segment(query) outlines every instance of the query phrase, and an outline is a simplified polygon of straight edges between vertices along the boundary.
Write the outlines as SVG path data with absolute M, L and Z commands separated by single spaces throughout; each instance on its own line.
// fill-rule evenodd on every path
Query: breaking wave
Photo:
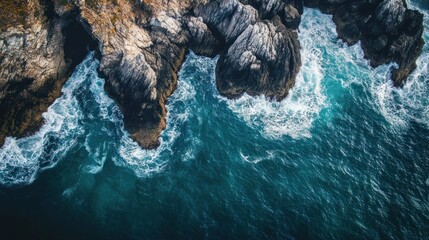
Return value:
M 62 90 L 62 96 L 53 103 L 43 115 L 45 122 L 41 129 L 33 135 L 19 139 L 12 137 L 6 138 L 5 144 L 0 150 L 0 184 L 5 185 L 18 185 L 27 184 L 33 182 L 39 172 L 52 167 L 76 144 L 76 136 L 83 133 L 83 128 L 79 123 L 82 117 L 82 113 L 79 102 L 74 93 L 78 90 L 90 73 L 90 69 L 96 68 L 96 64 L 92 59 L 91 54 L 83 63 L 79 65 L 69 80 L 64 86 Z
M 390 67 L 383 66 L 379 72 L 376 79 L 372 82 L 371 89 L 372 94 L 374 95 L 380 108 L 382 115 L 393 125 L 397 127 L 407 127 L 410 123 L 415 122 L 419 123 L 429 128 L 429 98 L 427 97 L 429 94 L 429 76 L 428 72 L 429 68 L 429 47 L 427 43 L 429 43 L 429 16 L 426 10 L 421 11 L 424 15 L 424 30 L 423 37 L 426 43 L 423 49 L 422 54 L 417 61 L 417 68 L 408 79 L 404 87 L 402 88 L 397 88 L 393 86 L 392 82 L 388 80 L 390 76 Z M 414 4 L 408 3 L 409 8 L 418 8 Z
M 327 106 L 325 92 L 321 82 L 325 75 L 322 66 L 322 49 L 320 42 L 325 39 L 329 39 L 331 32 L 324 28 L 332 28 L 332 24 L 326 26 L 320 23 L 320 19 L 303 16 L 303 19 L 309 19 L 303 22 L 299 36 L 301 43 L 302 65 L 301 70 L 297 77 L 295 86 L 291 89 L 287 98 L 281 102 L 271 101 L 262 96 L 256 97 L 252 97 L 246 94 L 239 99 L 227 101 L 229 108 L 244 120 L 248 125 L 261 131 L 264 136 L 271 138 L 279 138 L 287 135 L 293 138 L 311 137 L 310 130 L 314 121 L 319 115 L 320 111 Z

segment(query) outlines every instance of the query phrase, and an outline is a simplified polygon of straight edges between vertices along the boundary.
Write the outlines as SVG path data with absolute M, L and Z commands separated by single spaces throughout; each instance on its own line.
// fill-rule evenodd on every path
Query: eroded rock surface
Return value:
M 72 15 L 61 17 L 53 13 L 53 5 L 49 5 L 44 1 L 1 1 L 0 6 L 0 14 L 8 19 L 1 18 L 0 48 L 0 147 L 7 135 L 23 136 L 27 133 L 35 131 L 42 123 L 42 113 L 46 111 L 49 106 L 61 93 L 61 87 L 71 72 L 72 67 L 80 61 L 78 48 L 72 51 L 78 55 L 71 56 L 67 55 L 65 33 L 62 26 L 68 26 L 68 20 Z
M 13 8 L 18 14 L 3 13 L 0 19 L 3 23 L 0 34 L 0 145 L 6 136 L 21 136 L 30 130 L 34 130 L 41 124 L 41 114 L 60 93 L 61 86 L 73 68 L 90 49 L 94 49 L 100 61 L 99 73 L 106 78 L 106 91 L 118 104 L 124 116 L 125 127 L 136 141 L 144 148 L 156 148 L 159 144 L 159 136 L 165 127 L 166 101 L 177 86 L 177 73 L 189 48 L 200 55 L 211 56 L 220 55 L 216 71 L 216 84 L 221 94 L 234 99 L 245 93 L 252 95 L 263 95 L 279 101 L 286 97 L 295 80 L 301 65 L 300 46 L 297 33 L 304 9 L 302 0 L 100 0 L 15 0 L 10 2 L 2 1 L 3 9 Z M 392 74 L 396 85 L 400 85 L 415 67 L 415 61 L 422 49 L 422 16 L 419 12 L 408 10 L 405 2 L 398 0 L 306 0 L 306 4 L 332 14 L 337 25 L 339 36 L 350 44 L 361 41 L 366 55 L 374 66 L 390 62 L 397 62 L 400 68 Z
M 297 33 L 289 30 L 282 24 L 278 17 L 272 21 L 262 21 L 252 25 L 249 25 L 230 47 L 227 52 L 220 57 L 216 71 L 218 89 L 222 95 L 234 98 L 239 97 L 245 93 L 252 95 L 260 95 L 261 93 L 270 98 L 280 100 L 287 96 L 288 91 L 293 85 L 301 63 Z

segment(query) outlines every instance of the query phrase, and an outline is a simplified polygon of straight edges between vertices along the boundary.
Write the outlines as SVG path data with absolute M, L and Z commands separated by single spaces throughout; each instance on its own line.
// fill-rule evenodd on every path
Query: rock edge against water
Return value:
M 360 41 L 366 56 L 373 67 L 395 61 L 399 67 L 392 72 L 392 80 L 396 86 L 401 86 L 409 75 L 416 67 L 415 63 L 422 50 L 423 15 L 417 11 L 407 9 L 405 1 L 397 0 L 216 0 L 50 0 L 13 0 L 0 2 L 0 146 L 7 136 L 24 136 L 38 129 L 43 120 L 41 115 L 54 100 L 60 96 L 62 86 L 74 68 L 91 49 L 100 60 L 99 74 L 106 79 L 105 89 L 118 104 L 124 116 L 125 127 L 142 147 L 150 149 L 159 146 L 159 137 L 165 126 L 166 102 L 177 86 L 177 73 L 189 49 L 200 55 L 209 56 L 220 55 L 216 70 L 216 84 L 220 93 L 229 98 L 237 98 L 246 93 L 253 96 L 262 94 L 273 100 L 281 101 L 293 86 L 301 65 L 300 46 L 297 33 L 305 5 L 332 14 L 340 38 L 351 45 Z

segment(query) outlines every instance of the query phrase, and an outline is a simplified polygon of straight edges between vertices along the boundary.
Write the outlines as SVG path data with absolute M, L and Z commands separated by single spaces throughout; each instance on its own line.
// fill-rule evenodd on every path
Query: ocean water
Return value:
M 403 89 L 394 88 L 388 78 L 392 65 L 370 69 L 359 46 L 348 47 L 336 38 L 335 26 L 330 16 L 311 9 L 306 9 L 299 35 L 302 46 L 303 66 L 295 87 L 283 102 L 271 102 L 262 97 L 245 96 L 236 100 L 227 100 L 219 95 L 215 86 L 214 71 L 217 60 L 189 54 L 180 72 L 178 88 L 168 102 L 167 129 L 163 132 L 160 148 L 148 151 L 139 148 L 124 129 L 120 110 L 103 90 L 104 80 L 97 76 L 98 62 L 91 53 L 77 68 L 62 90 L 63 94 L 44 115 L 46 123 L 36 134 L 22 139 L 8 138 L 0 151 L 0 235 L 32 238 L 87 239 L 175 239 L 179 238 L 238 239 L 429 239 L 429 46 L 425 45 L 424 52 L 418 61 L 418 67 Z M 425 41 L 429 43 L 429 6 L 425 2 L 412 1 L 410 5 L 425 12 Z

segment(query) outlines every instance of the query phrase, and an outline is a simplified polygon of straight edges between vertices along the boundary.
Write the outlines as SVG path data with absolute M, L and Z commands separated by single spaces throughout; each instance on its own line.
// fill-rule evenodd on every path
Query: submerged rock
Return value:
M 83 58 L 90 48 L 95 50 L 100 62 L 99 72 L 106 80 L 105 89 L 119 106 L 124 116 L 125 127 L 136 141 L 144 148 L 156 148 L 159 144 L 159 137 L 166 124 L 166 101 L 177 86 L 177 73 L 189 49 L 206 56 L 220 55 L 216 71 L 216 83 L 221 94 L 230 98 L 240 97 L 244 92 L 253 95 L 263 95 L 279 101 L 286 97 L 290 88 L 292 88 L 301 65 L 300 46 L 297 33 L 303 11 L 303 0 L 162 0 L 105 0 L 93 1 L 71 0 L 62 1 L 56 0 L 18 0 L 15 5 L 5 1 L 1 3 L 2 9 L 0 35 L 0 145 L 6 136 L 22 136 L 29 131 L 35 131 L 42 121 L 41 115 L 59 94 L 64 81 L 77 63 Z M 396 85 L 400 86 L 415 67 L 415 62 L 420 53 L 423 42 L 422 37 L 422 13 L 407 9 L 405 2 L 398 0 L 305 0 L 307 6 L 315 7 L 332 14 L 340 37 L 351 45 L 361 41 L 366 57 L 370 59 L 372 66 L 393 62 L 398 63 L 399 68 L 392 73 Z M 5 12 L 12 7 L 18 14 L 12 15 Z

